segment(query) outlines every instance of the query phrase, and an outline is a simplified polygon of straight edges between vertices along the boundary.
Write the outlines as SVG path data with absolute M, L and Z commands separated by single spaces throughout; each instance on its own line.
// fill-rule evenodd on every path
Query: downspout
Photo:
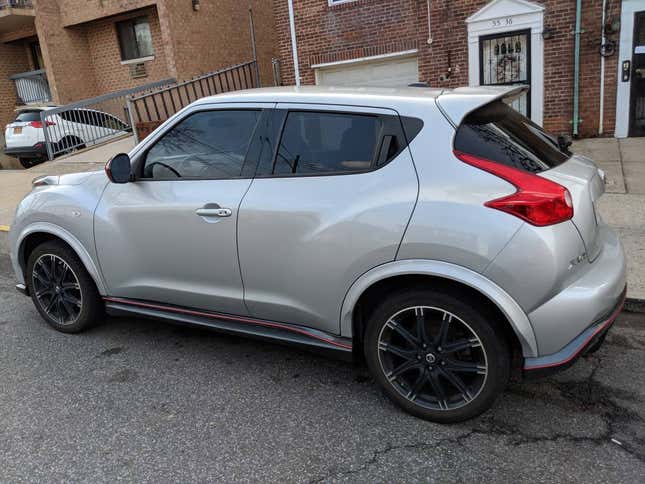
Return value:
M 300 82 L 299 65 L 297 49 L 294 12 L 293 4 L 293 0 L 288 0 L 289 15 L 290 31 L 292 51 L 294 68 L 295 86 L 300 86 Z
M 599 104 L 600 108 L 599 119 L 598 135 L 602 135 L 604 132 L 604 102 L 605 80 L 605 56 L 601 54 L 600 94 Z M 606 38 L 605 26 L 606 24 L 606 16 L 607 0 L 603 0 L 602 8 L 601 33 L 601 46 L 605 46 Z
M 250 31 L 251 35 L 252 55 L 255 62 L 255 73 L 256 81 L 257 85 L 254 87 L 261 87 L 262 85 L 260 77 L 259 62 L 257 57 L 257 53 L 255 32 L 253 14 L 252 8 L 249 6 L 249 11 Z
M 432 46 L 433 40 L 431 26 L 431 0 L 427 0 L 427 5 L 428 25 L 428 35 L 427 44 Z
M 581 17 L 582 0 L 576 0 L 576 11 L 575 34 L 574 59 L 574 95 L 573 104 L 574 102 L 573 111 L 573 137 L 577 137 L 579 134 L 579 98 L 580 54 Z

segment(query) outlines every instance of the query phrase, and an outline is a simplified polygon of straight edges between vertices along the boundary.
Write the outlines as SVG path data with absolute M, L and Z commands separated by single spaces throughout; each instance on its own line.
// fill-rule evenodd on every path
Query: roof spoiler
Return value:
M 452 124 L 456 127 L 460 124 L 465 116 L 484 105 L 500 99 L 509 100 L 515 99 L 529 90 L 529 86 L 525 85 L 519 85 L 515 86 L 495 86 L 463 87 L 444 91 L 436 100 L 438 106 L 448 120 Z

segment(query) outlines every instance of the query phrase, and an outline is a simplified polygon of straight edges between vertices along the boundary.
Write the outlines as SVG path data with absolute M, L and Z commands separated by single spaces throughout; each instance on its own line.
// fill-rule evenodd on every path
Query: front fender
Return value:
M 81 242 L 72 233 L 57 225 L 46 222 L 36 222 L 23 227 L 18 234 L 12 234 L 11 241 L 12 250 L 11 253 L 11 259 L 14 270 L 19 283 L 25 283 L 23 272 L 20 262 L 23 258 L 24 242 L 29 235 L 35 233 L 45 233 L 50 234 L 66 242 L 76 253 L 95 283 L 98 291 L 102 295 L 107 295 L 106 287 L 101 274 L 92 258 Z
M 341 336 L 352 338 L 352 327 L 353 311 L 361 295 L 371 286 L 377 282 L 391 277 L 405 275 L 425 275 L 446 278 L 469 286 L 478 291 L 490 299 L 502 312 L 506 316 L 514 330 L 521 344 L 524 357 L 538 357 L 537 344 L 534 332 L 527 316 L 515 300 L 507 293 L 493 282 L 480 274 L 464 267 L 440 261 L 409 259 L 387 263 L 376 267 L 365 273 L 355 281 L 348 291 L 343 302 L 341 310 Z

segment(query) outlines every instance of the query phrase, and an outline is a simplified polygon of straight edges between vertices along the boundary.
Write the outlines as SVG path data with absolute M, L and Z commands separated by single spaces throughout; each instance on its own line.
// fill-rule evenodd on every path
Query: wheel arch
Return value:
M 55 240 L 61 241 L 68 246 L 76 253 L 96 285 L 99 294 L 103 296 L 107 294 L 106 287 L 103 281 L 100 271 L 92 258 L 81 242 L 72 234 L 63 228 L 53 224 L 47 223 L 35 223 L 23 229 L 18 237 L 16 247 L 18 247 L 17 254 L 17 261 L 21 270 L 23 275 L 26 276 L 25 272 L 29 255 L 38 245 L 45 242 Z
M 501 314 L 509 330 L 511 342 L 519 346 L 520 357 L 532 357 L 538 355 L 537 341 L 528 317 L 514 299 L 500 287 L 480 274 L 461 266 L 440 261 L 426 260 L 402 260 L 381 265 L 365 273 L 356 280 L 347 292 L 341 308 L 340 323 L 341 336 L 351 338 L 357 331 L 362 333 L 364 323 L 362 319 L 361 304 L 373 297 L 377 297 L 393 287 L 399 287 L 407 285 L 426 284 L 435 287 L 439 285 L 443 288 L 448 288 L 467 292 L 471 296 Z M 358 348 L 362 347 L 360 338 L 354 338 L 354 346 Z

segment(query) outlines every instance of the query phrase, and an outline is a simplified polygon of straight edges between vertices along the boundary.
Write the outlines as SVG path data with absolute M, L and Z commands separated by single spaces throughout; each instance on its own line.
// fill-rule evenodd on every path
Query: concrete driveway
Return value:
M 599 353 L 579 360 L 570 370 L 545 380 L 512 384 L 493 409 L 476 420 L 453 426 L 435 425 L 406 415 L 393 406 L 374 385 L 365 370 L 289 348 L 139 319 L 113 319 L 82 335 L 64 335 L 47 328 L 28 299 L 15 292 L 6 256 L 0 259 L 0 482 L 115 482 L 263 481 L 274 482 L 582 482 L 644 482 L 645 460 L 645 315 L 623 313 Z

